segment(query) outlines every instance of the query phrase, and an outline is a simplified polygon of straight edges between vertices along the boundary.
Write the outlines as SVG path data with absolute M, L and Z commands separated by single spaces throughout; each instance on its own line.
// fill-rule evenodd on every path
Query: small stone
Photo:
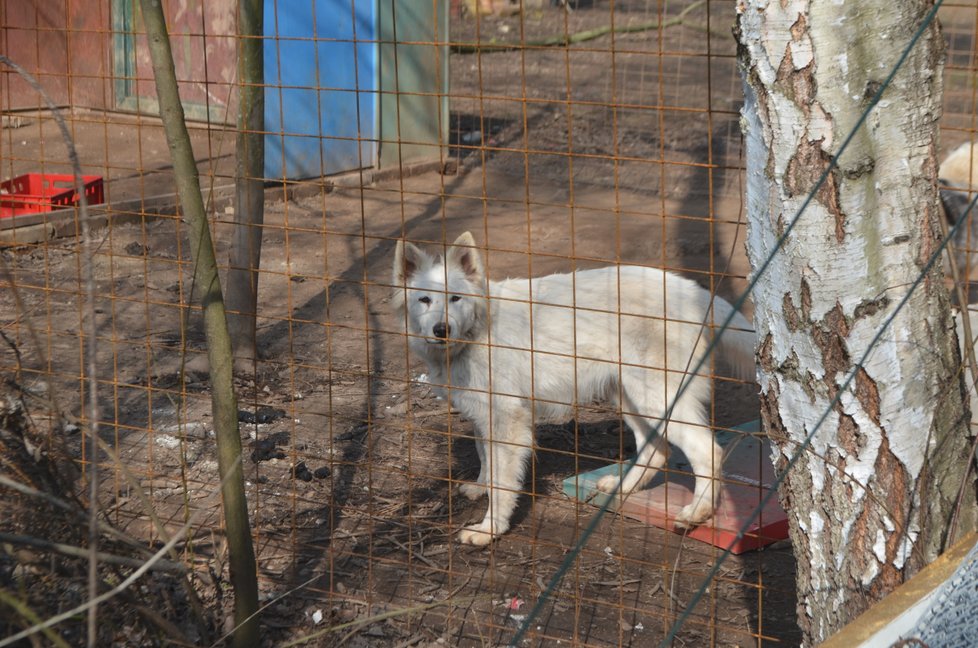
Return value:
M 246 410 L 238 410 L 238 421 L 248 424 L 267 424 L 285 416 L 285 411 L 279 408 L 265 406 L 261 406 L 253 413 Z
M 286 454 L 276 447 L 276 441 L 272 438 L 264 438 L 253 442 L 249 445 L 253 450 L 251 454 L 251 459 L 253 463 L 257 463 L 274 459 L 282 459 L 286 458 Z
M 126 245 L 124 249 L 126 253 L 132 256 L 146 256 L 149 251 L 148 247 L 138 242 L 134 241 Z
M 293 466 L 291 473 L 292 477 L 306 482 L 312 481 L 313 475 L 304 462 L 300 462 Z

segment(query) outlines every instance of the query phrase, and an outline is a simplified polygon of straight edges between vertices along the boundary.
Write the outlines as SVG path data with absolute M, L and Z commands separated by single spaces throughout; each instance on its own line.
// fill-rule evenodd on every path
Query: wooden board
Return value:
M 758 425 L 754 422 L 740 426 L 736 432 L 721 435 L 720 440 L 724 448 L 723 480 L 720 505 L 715 516 L 702 525 L 688 532 L 688 537 L 710 543 L 738 554 L 758 548 L 789 537 L 787 517 L 775 494 L 761 507 L 762 500 L 770 491 L 775 478 L 770 458 L 770 445 L 767 439 L 755 435 Z M 562 483 L 565 494 L 599 507 L 611 498 L 608 509 L 651 525 L 684 533 L 674 527 L 675 517 L 682 508 L 692 501 L 693 479 L 689 466 L 680 459 L 669 463 L 669 469 L 657 476 L 650 487 L 624 496 L 596 492 L 595 485 L 603 475 L 619 473 L 625 464 L 615 464 L 568 478 Z M 737 536 L 747 525 L 743 537 Z

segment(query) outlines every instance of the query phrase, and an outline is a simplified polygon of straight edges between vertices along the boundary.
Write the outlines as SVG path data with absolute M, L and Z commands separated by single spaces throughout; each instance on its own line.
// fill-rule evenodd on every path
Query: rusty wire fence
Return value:
M 746 286 L 739 113 L 742 95 L 732 36 L 733 4 L 711 0 L 537 3 L 479 2 L 313 2 L 310 9 L 283 2 L 265 3 L 266 187 L 257 325 L 257 361 L 236 376 L 251 522 L 258 563 L 263 641 L 271 646 L 303 641 L 322 646 L 503 646 L 526 624 L 525 645 L 635 646 L 658 645 L 698 590 L 707 587 L 675 640 L 691 646 L 796 645 L 794 560 L 775 523 L 757 533 L 776 542 L 735 556 L 703 583 L 729 538 L 720 529 L 695 537 L 653 524 L 654 502 L 628 515 L 602 515 L 575 481 L 636 452 L 618 406 L 569 398 L 569 421 L 536 425 L 533 453 L 510 531 L 484 549 L 459 543 L 456 532 L 483 517 L 486 501 L 469 502 L 457 489 L 479 475 L 473 423 L 450 406 L 409 348 L 404 318 L 391 304 L 395 243 L 403 238 L 438 253 L 465 231 L 472 231 L 490 279 L 537 276 L 610 265 L 636 265 L 675 271 L 720 297 L 735 298 Z M 97 507 L 106 526 L 99 587 L 107 590 L 174 532 L 182 536 L 170 561 L 100 610 L 99 638 L 124 643 L 209 645 L 225 634 L 230 607 L 204 337 L 192 285 L 193 269 L 136 5 L 120 0 L 92 9 L 68 1 L 45 9 L 27 1 L 0 4 L 0 50 L 35 76 L 64 113 L 85 174 L 100 177 L 102 204 L 90 206 L 100 452 L 91 455 L 85 270 L 77 210 L 60 186 L 42 189 L 43 200 L 1 203 L 0 369 L 4 379 L 2 476 L 30 488 L 3 491 L 0 622 L 8 636 L 88 598 L 85 561 L 43 543 L 84 546 L 88 530 L 76 511 L 92 509 L 84 477 L 94 460 L 101 476 Z M 227 264 L 233 219 L 237 74 L 234 2 L 173 2 L 165 3 L 180 84 L 219 260 Z M 65 145 L 43 100 L 9 69 L 0 70 L 0 178 L 70 174 Z M 737 463 L 725 471 L 724 488 L 769 474 L 753 384 L 703 369 L 714 385 L 706 417 Z M 960 2 L 941 9 L 948 50 L 942 149 L 973 140 L 978 116 L 975 51 L 978 7 Z M 677 454 L 657 482 L 691 483 L 690 466 Z M 596 529 L 559 583 L 550 581 L 591 522 Z M 84 625 L 71 619 L 51 629 L 71 645 L 84 643 Z M 527 615 L 546 591 L 547 602 L 531 620 Z

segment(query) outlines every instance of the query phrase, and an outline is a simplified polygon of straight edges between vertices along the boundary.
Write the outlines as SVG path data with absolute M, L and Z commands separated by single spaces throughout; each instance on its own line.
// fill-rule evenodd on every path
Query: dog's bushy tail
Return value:
M 961 189 L 969 189 L 978 185 L 978 149 L 975 142 L 969 142 L 959 146 L 946 157 L 941 163 L 939 170 L 940 177 L 945 183 Z
M 978 149 L 975 142 L 968 142 L 955 149 L 941 164 L 939 170 L 941 188 L 940 195 L 944 207 L 947 220 L 950 225 L 956 224 L 964 214 L 974 195 L 970 192 L 978 187 Z
M 740 313 L 734 309 L 730 303 L 718 296 L 713 299 L 713 324 L 720 326 L 733 314 L 729 327 L 719 334 L 719 350 L 723 359 L 732 371 L 734 377 L 752 381 L 757 379 L 755 354 L 756 334 L 750 321 Z

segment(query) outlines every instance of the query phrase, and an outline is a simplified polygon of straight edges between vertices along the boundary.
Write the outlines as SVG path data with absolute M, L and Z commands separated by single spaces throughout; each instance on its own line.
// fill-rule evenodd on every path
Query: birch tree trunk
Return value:
M 948 294 L 937 269 L 918 287 L 862 367 L 856 367 L 884 322 L 891 316 L 939 244 L 941 210 L 936 189 L 937 121 L 940 115 L 944 45 L 937 23 L 929 27 L 821 187 L 757 284 L 754 295 L 763 424 L 775 444 L 775 466 L 787 474 L 780 495 L 790 517 L 791 537 L 798 562 L 799 622 L 809 645 L 822 641 L 939 554 L 946 543 L 962 480 L 969 480 L 957 528 L 964 531 L 975 527 L 975 498 L 958 351 Z M 748 254 L 755 273 L 765 260 L 889 74 L 933 3 L 925 0 L 836 2 L 739 0 L 737 30 L 746 96 L 742 119 L 747 153 Z M 788 461 L 814 430 L 811 444 L 788 471 Z

